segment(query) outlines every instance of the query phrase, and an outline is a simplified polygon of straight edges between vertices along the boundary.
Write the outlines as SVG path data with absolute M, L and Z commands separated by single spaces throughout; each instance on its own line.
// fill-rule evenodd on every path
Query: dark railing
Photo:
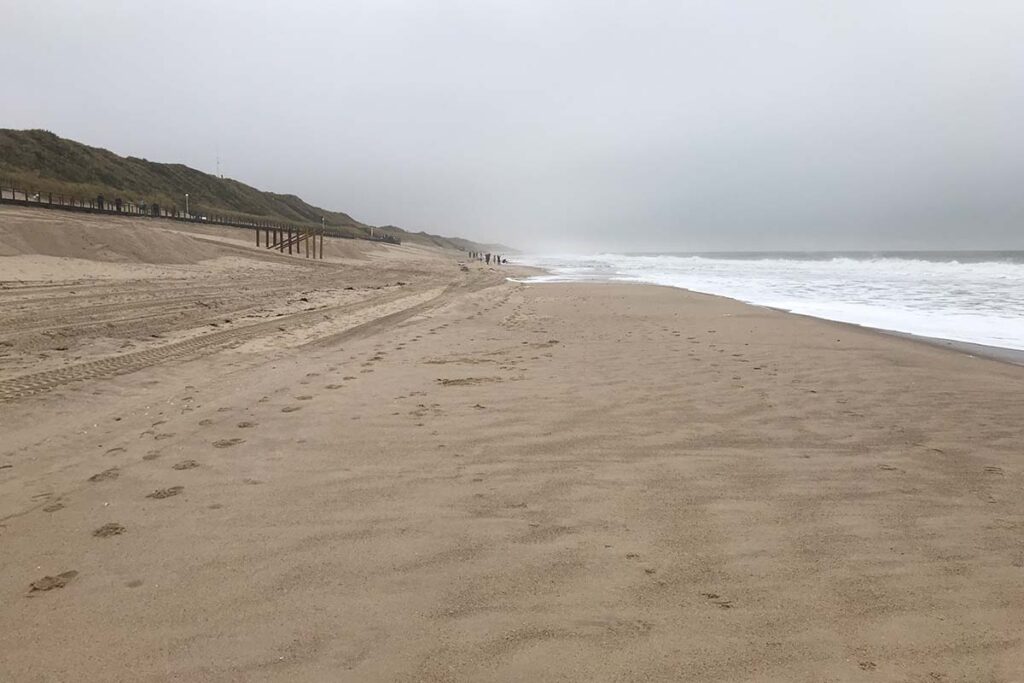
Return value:
M 219 225 L 257 230 L 272 230 L 287 231 L 291 229 L 298 231 L 297 227 L 268 221 L 255 221 L 205 213 L 187 213 L 175 206 L 167 207 L 154 203 L 140 203 L 125 201 L 121 198 L 108 199 L 101 195 L 94 198 L 86 199 L 58 193 L 43 193 L 6 186 L 0 182 L 0 204 L 7 204 L 100 214 L 160 218 L 194 223 Z M 401 244 L 401 239 L 388 235 L 359 238 L 393 244 Z M 352 239 L 357 237 L 333 231 L 327 226 L 327 232 L 330 236 Z

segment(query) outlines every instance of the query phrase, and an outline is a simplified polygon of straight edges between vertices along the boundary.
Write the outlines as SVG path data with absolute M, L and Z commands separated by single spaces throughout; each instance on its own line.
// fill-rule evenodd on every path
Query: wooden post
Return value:
M 320 233 L 320 244 L 319 257 L 322 261 L 323 257 L 323 244 L 325 229 L 323 226 Z
M 256 245 L 257 247 L 261 246 L 260 243 L 260 230 L 258 226 L 256 229 Z
M 279 249 L 282 254 L 284 253 L 284 240 L 283 238 L 284 234 L 282 229 L 278 228 L 277 232 L 279 236 L 278 239 L 279 245 Z
M 307 225 L 304 229 L 305 253 L 305 258 L 309 259 L 310 255 L 310 251 L 309 238 L 310 229 Z

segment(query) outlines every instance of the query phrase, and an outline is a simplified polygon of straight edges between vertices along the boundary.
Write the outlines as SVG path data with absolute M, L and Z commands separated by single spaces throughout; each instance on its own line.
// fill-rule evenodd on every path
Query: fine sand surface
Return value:
M 545 681 L 549 680 L 796 681 L 1024 681 L 1024 368 L 882 334 L 657 286 L 588 284 L 526 285 L 504 280 L 514 270 L 459 264 L 458 254 L 330 240 L 323 264 L 255 250 L 244 232 L 184 231 L 161 224 L 0 209 L 0 380 L 0 681 Z M 55 240 L 68 231 L 74 254 L 24 236 L 45 219 Z

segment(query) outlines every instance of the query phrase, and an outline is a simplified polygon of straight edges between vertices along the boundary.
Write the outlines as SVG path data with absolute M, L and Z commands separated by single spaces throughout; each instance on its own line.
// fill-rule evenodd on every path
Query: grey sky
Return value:
M 1024 3 L 957 0 L 569 2 L 280 2 L 128 0 L 0 0 L 0 127 L 37 127 L 124 154 L 184 163 L 212 172 L 219 147 L 223 172 L 260 188 L 296 194 L 369 222 L 507 242 L 525 249 L 1024 248 Z

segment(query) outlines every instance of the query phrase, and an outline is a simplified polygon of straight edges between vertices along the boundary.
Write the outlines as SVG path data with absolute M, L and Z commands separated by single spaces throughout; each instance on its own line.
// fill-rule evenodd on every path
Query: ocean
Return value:
M 904 252 L 801 252 L 557 255 L 530 255 L 516 258 L 516 262 L 543 268 L 550 274 L 525 279 L 529 282 L 612 281 L 653 283 L 727 297 L 753 304 L 879 329 L 1024 351 L 1024 251 Z

